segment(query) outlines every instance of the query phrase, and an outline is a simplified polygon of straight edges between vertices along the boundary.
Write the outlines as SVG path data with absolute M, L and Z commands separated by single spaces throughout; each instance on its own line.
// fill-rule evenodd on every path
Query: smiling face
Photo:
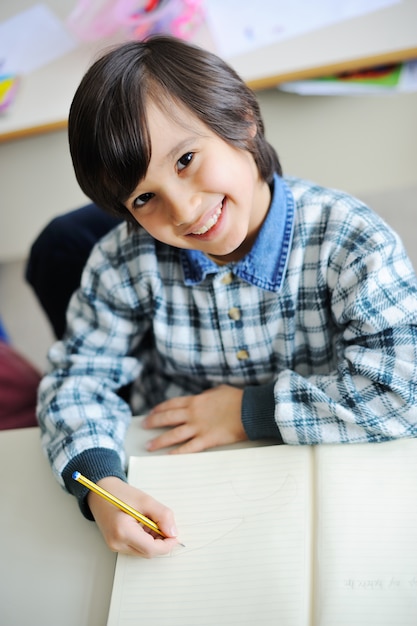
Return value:
M 163 108 L 150 103 L 146 109 L 152 153 L 146 174 L 126 201 L 125 206 L 137 222 L 154 238 L 173 247 L 199 250 L 221 262 L 237 261 L 249 251 L 267 213 L 270 202 L 270 190 L 268 185 L 260 176 L 252 154 L 247 151 L 233 147 L 218 136 L 182 105 L 171 104 L 170 114 Z M 255 136 L 255 126 L 252 131 Z

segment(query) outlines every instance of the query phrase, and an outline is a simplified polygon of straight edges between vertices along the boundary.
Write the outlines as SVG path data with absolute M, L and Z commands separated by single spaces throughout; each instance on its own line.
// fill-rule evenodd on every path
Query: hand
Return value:
M 107 544 L 112 551 L 121 553 L 149 558 L 170 553 L 179 543 L 176 538 L 177 533 L 173 513 L 167 508 L 143 492 L 124 482 L 119 478 L 111 476 L 98 481 L 99 485 L 155 522 L 167 538 L 164 538 L 144 527 L 132 517 L 93 492 L 88 494 L 88 503 L 97 524 Z
M 241 420 L 241 408 L 243 393 L 241 389 L 226 385 L 222 385 L 196 395 L 173 398 L 156 406 L 145 419 L 143 423 L 143 428 L 170 428 L 168 430 L 148 443 L 147 449 L 151 451 L 173 446 L 178 446 L 169 453 L 185 453 L 198 452 L 208 448 L 233 443 L 247 439 Z

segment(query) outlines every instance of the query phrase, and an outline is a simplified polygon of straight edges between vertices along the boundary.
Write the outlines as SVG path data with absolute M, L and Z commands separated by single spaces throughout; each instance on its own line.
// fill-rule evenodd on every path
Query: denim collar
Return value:
M 230 263 L 227 267 L 237 276 L 249 283 L 267 291 L 278 291 L 281 287 L 287 264 L 293 231 L 294 217 L 294 200 L 291 192 L 281 177 L 275 173 L 272 188 L 272 196 L 270 208 L 252 248 L 248 254 L 236 263 Z M 180 253 L 184 276 L 184 281 L 187 286 L 192 286 L 202 282 L 209 275 L 223 270 L 225 266 L 219 267 L 201 251 L 181 249 Z

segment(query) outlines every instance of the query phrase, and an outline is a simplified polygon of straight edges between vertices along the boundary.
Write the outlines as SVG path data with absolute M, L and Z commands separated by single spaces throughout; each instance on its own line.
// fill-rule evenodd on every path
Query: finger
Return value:
M 147 501 L 146 498 L 141 506 L 141 510 L 145 516 L 151 519 L 156 523 L 163 534 L 167 537 L 176 538 L 178 533 L 173 511 L 156 500 L 149 496 Z
M 186 421 L 186 414 L 183 408 L 179 408 L 175 409 L 171 409 L 154 413 L 149 414 L 143 421 L 143 427 L 151 429 L 156 428 L 173 427 L 178 426 L 182 424 Z
M 184 424 L 184 425 L 173 428 L 167 431 L 155 438 L 150 440 L 147 444 L 146 447 L 148 451 L 153 451 L 174 446 L 186 442 L 194 436 L 194 431 L 189 424 Z
M 112 551 L 119 553 L 150 558 L 154 556 L 169 554 L 179 543 L 176 537 L 169 537 L 165 538 L 152 532 L 147 528 L 131 518 L 127 519 L 124 517 L 122 523 L 105 539 Z
M 173 409 L 185 408 L 188 404 L 190 396 L 178 396 L 162 402 L 156 405 L 150 412 L 150 414 L 156 413 L 162 411 Z
M 180 445 L 169 451 L 169 454 L 173 455 L 176 454 L 186 454 L 199 452 L 215 447 L 220 444 L 210 440 L 206 437 L 200 435 L 192 438 Z
M 146 558 L 151 558 L 157 556 L 163 556 L 172 552 L 172 550 L 180 545 L 178 540 L 174 538 L 160 539 L 162 538 L 154 538 L 149 535 L 153 542 L 142 542 L 139 544 L 135 542 L 126 546 L 126 553 L 135 556 L 140 556 Z

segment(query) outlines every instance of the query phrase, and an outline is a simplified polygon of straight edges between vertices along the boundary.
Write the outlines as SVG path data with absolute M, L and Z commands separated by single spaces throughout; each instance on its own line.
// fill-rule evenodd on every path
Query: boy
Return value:
M 148 444 L 150 451 L 175 446 L 175 453 L 193 452 L 242 440 L 270 438 L 279 443 L 304 444 L 380 441 L 417 435 L 415 395 L 417 332 L 417 283 L 399 238 L 374 214 L 355 198 L 293 178 L 283 179 L 277 154 L 266 140 L 257 100 L 235 72 L 215 55 L 168 37 L 154 37 L 145 42 L 123 44 L 96 62 L 84 77 L 73 100 L 69 121 L 69 139 L 74 168 L 81 188 L 95 203 L 126 221 L 101 241 L 87 263 L 80 289 L 70 302 L 66 336 L 49 352 L 52 368 L 41 384 L 38 408 L 44 445 L 57 478 L 78 499 L 83 513 L 96 521 L 111 549 L 148 556 L 168 552 L 177 541 L 173 513 L 125 482 L 123 447 L 131 413 L 148 413 L 143 427 L 166 429 Z M 127 516 L 71 480 L 75 469 L 156 521 L 168 539 L 153 538 Z M 117 393 L 122 387 L 133 384 L 130 407 Z

